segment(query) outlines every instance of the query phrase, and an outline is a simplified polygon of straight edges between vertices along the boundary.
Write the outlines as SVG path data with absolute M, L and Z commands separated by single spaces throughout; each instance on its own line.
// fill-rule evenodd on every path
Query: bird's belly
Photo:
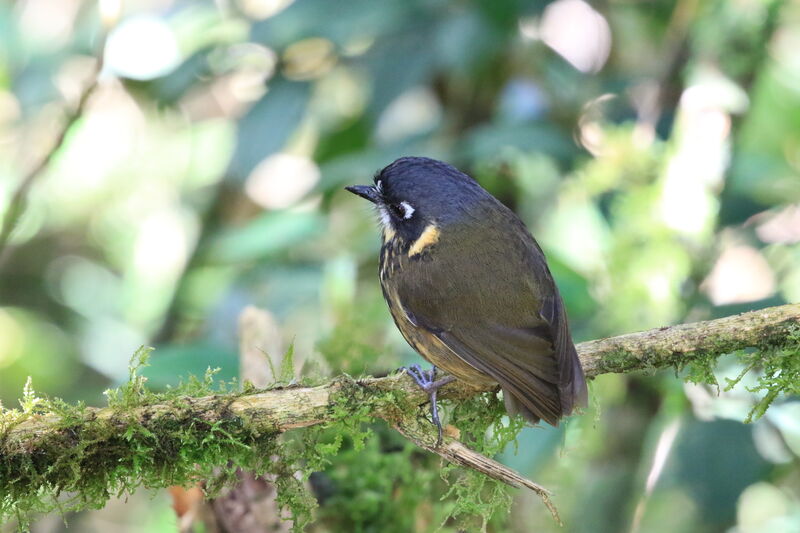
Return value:
M 494 379 L 467 363 L 454 352 L 435 335 L 431 332 L 414 324 L 407 315 L 395 291 L 384 286 L 384 295 L 386 299 L 392 316 L 399 330 L 408 343 L 424 358 L 430 363 L 461 380 L 477 387 L 482 387 L 496 383 Z
M 430 363 L 461 380 L 477 387 L 482 387 L 496 383 L 494 379 L 467 363 L 451 350 L 436 336 L 413 326 L 407 331 L 398 323 L 398 327 L 405 338 L 414 349 Z

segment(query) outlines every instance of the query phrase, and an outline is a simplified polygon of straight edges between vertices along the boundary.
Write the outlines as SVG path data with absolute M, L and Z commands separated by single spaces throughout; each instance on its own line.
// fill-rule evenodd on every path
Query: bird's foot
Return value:
M 455 380 L 455 377 L 448 375 L 438 380 L 435 379 L 436 367 L 434 366 L 428 371 L 423 370 L 417 363 L 408 367 L 402 367 L 408 374 L 420 387 L 424 391 L 428 394 L 431 407 L 431 415 L 433 424 L 437 427 L 438 435 L 436 446 L 437 448 L 442 442 L 443 431 L 440 419 L 438 414 L 437 397 L 437 393 L 439 388 Z
M 424 391 L 428 392 L 435 379 L 436 366 L 435 366 L 428 370 L 423 370 L 419 364 L 414 364 L 407 367 L 401 367 Z

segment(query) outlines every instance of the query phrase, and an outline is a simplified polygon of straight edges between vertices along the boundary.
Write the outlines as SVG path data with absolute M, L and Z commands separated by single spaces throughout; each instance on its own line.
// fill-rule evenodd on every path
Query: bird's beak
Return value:
M 363 198 L 373 203 L 378 203 L 381 199 L 381 195 L 375 186 L 360 185 L 350 186 L 345 187 L 346 190 Z

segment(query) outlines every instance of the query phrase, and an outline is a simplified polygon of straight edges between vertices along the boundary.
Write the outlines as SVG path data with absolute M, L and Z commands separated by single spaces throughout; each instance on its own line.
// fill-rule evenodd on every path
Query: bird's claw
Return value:
M 443 436 L 443 431 L 438 412 L 437 397 L 437 392 L 440 387 L 456 379 L 451 376 L 447 376 L 437 381 L 435 380 L 436 374 L 436 368 L 434 365 L 429 371 L 423 370 L 418 364 L 414 364 L 407 367 L 403 367 L 407 374 L 416 382 L 418 386 L 428 394 L 431 407 L 431 416 L 433 424 L 437 427 L 438 435 L 436 446 L 437 448 L 441 445 Z
M 434 367 L 427 371 L 422 369 L 419 364 L 415 364 L 403 368 L 406 372 L 417 384 L 422 389 L 430 394 L 431 387 L 434 383 L 436 368 Z

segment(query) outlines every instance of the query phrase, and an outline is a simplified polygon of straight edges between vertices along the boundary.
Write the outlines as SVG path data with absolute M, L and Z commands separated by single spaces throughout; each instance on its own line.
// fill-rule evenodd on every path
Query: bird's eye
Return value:
M 404 201 L 396 204 L 390 204 L 389 207 L 393 214 L 398 218 L 407 220 L 411 218 L 415 210 L 408 202 Z

